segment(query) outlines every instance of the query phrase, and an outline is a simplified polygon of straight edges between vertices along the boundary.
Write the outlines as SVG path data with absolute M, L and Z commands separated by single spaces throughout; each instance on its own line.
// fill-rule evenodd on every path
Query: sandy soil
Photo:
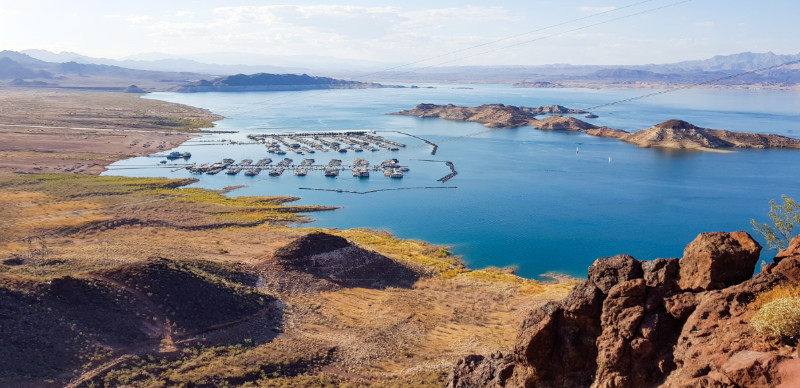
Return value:
M 59 172 L 93 174 L 100 174 L 108 164 L 127 157 L 145 155 L 170 149 L 197 135 L 199 129 L 213 126 L 213 122 L 222 118 L 206 110 L 182 105 L 144 99 L 135 94 L 37 89 L 15 89 L 2 90 L 0 94 L 0 161 L 0 172 Z

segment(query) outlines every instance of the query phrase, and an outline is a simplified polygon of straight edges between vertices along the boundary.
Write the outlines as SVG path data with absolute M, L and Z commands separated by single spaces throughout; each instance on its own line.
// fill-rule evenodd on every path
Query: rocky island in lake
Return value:
M 475 107 L 464 107 L 452 105 L 419 104 L 415 108 L 389 114 L 415 116 L 423 118 L 433 117 L 457 121 L 466 121 L 480 123 L 489 128 L 514 128 L 528 125 L 540 130 L 558 130 L 583 132 L 596 137 L 613 138 L 643 147 L 656 147 L 678 149 L 711 150 L 738 149 L 765 149 L 769 148 L 800 149 L 800 140 L 779 135 L 742 132 L 697 127 L 685 121 L 672 119 L 655 125 L 649 128 L 631 133 L 623 130 L 594 125 L 573 117 L 559 115 L 566 114 L 591 114 L 583 110 L 568 108 L 559 105 L 543 106 L 534 108 L 497 104 L 488 104 Z M 545 114 L 553 115 L 540 119 L 535 117 Z
M 311 76 L 307 75 L 258 73 L 250 75 L 240 74 L 209 80 L 202 80 L 186 84 L 176 89 L 177 92 L 191 93 L 196 92 L 229 92 L 252 91 L 285 91 L 319 89 L 358 89 L 392 87 L 398 86 L 387 86 L 377 83 L 351 81 L 332 78 Z

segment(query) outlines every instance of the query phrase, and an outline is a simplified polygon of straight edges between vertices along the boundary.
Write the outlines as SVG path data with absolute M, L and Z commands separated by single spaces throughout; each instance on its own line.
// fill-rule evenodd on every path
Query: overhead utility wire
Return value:
M 624 103 L 669 93 L 702 85 L 713 84 L 718 82 L 736 78 L 749 74 L 753 74 L 786 66 L 800 63 L 800 59 L 770 66 L 735 74 L 686 85 L 680 86 L 643 95 L 626 99 L 616 101 L 595 106 L 583 109 L 589 111 L 606 107 Z
M 406 74 L 421 70 L 430 68 L 474 57 L 483 55 L 497 51 L 506 49 L 558 36 L 602 25 L 640 15 L 679 5 L 693 1 L 694 0 L 684 0 L 662 6 L 641 11 L 618 17 L 595 23 L 556 33 L 551 34 L 501 47 L 476 53 L 461 57 L 414 69 L 398 74 Z
M 562 26 L 608 14 L 651 2 L 656 0 L 645 0 L 590 15 L 577 18 L 546 26 L 530 31 L 510 36 L 448 52 L 416 61 L 377 71 L 361 76 L 361 78 L 368 77 L 435 59 L 505 41 L 538 32 Z M 443 64 L 450 63 L 475 56 L 482 55 L 499 50 L 553 37 L 568 33 L 619 20 L 645 13 L 692 1 L 693 0 L 685 0 L 680 2 L 631 14 L 602 22 L 530 40 L 470 55 L 423 67 L 413 69 L 397 74 L 400 75 L 407 74 L 437 66 Z M 278 100 L 286 101 L 286 95 L 281 95 L 263 101 L 267 103 Z M 326 89 L 315 94 L 303 96 L 307 98 L 317 96 L 328 92 L 333 89 Z
M 518 34 L 501 38 L 491 41 L 451 51 L 405 64 L 399 65 L 378 71 L 366 74 L 361 78 L 371 76 L 386 72 L 436 59 L 482 47 L 524 36 L 584 20 L 597 17 L 605 14 L 619 11 L 646 3 L 651 2 L 656 0 L 645 0 L 638 2 L 596 13 L 582 17 L 565 21 Z

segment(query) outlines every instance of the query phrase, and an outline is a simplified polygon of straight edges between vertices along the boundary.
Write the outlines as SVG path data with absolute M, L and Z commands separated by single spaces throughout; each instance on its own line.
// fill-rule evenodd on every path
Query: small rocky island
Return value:
M 257 73 L 250 75 L 240 74 L 209 80 L 201 80 L 178 87 L 175 91 L 184 93 L 205 92 L 230 92 L 253 91 L 277 91 L 323 89 L 357 89 L 395 87 L 400 86 L 388 86 L 377 83 L 373 83 L 343 80 L 325 77 L 308 76 L 310 75 Z
M 478 122 L 489 128 L 514 128 L 528 125 L 540 130 L 578 131 L 592 136 L 617 139 L 643 147 L 656 147 L 676 149 L 690 149 L 708 151 L 731 149 L 765 149 L 769 148 L 800 149 L 800 140 L 778 135 L 728 131 L 724 130 L 701 128 L 681 120 L 668 120 L 646 129 L 631 133 L 627 131 L 594 125 L 573 117 L 560 115 L 567 114 L 591 114 L 583 110 L 567 108 L 559 105 L 543 106 L 534 108 L 497 104 L 488 104 L 475 107 L 464 107 L 452 105 L 419 104 L 415 108 L 389 114 L 415 116 L 423 118 L 432 117 L 458 121 Z M 541 119 L 535 118 L 542 115 L 552 115 Z

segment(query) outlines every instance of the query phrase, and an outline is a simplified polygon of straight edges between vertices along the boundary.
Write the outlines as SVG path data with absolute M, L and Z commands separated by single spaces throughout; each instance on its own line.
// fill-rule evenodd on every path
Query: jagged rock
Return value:
M 533 311 L 524 321 L 516 342 L 512 366 L 505 361 L 492 361 L 485 365 L 483 359 L 471 358 L 473 364 L 460 363 L 451 379 L 451 384 L 466 381 L 472 386 L 507 387 L 712 387 L 776 386 L 800 375 L 800 362 L 771 351 L 764 338 L 748 325 L 753 312 L 747 305 L 760 293 L 786 282 L 797 282 L 791 276 L 800 273 L 800 258 L 796 250 L 787 252 L 772 271 L 750 278 L 761 247 L 744 232 L 702 234 L 687 246 L 683 259 L 659 259 L 644 263 L 626 255 L 598 259 L 589 269 L 589 279 L 575 287 L 563 301 L 549 303 Z M 719 268 L 722 262 L 729 268 Z
M 471 388 L 504 387 L 506 380 L 511 377 L 514 367 L 513 357 L 497 352 L 487 358 L 477 355 L 473 355 L 467 356 L 458 361 L 449 378 L 448 388 Z
M 719 374 L 713 374 L 709 372 L 721 372 L 722 365 L 734 354 L 746 350 L 753 350 L 754 344 L 764 343 L 764 338 L 750 329 L 749 322 L 754 312 L 747 307 L 758 293 L 765 291 L 786 280 L 783 276 L 776 274 L 762 274 L 741 284 L 724 289 L 695 294 L 699 304 L 685 321 L 680 329 L 680 334 L 674 345 L 674 360 L 678 368 L 669 375 L 664 383 L 668 386 L 679 387 L 700 386 L 704 384 L 712 384 L 707 386 L 723 386 L 724 380 Z
M 641 262 L 628 255 L 618 255 L 613 257 L 601 258 L 595 261 L 589 269 L 589 280 L 599 288 L 604 294 L 608 294 L 609 290 L 615 285 L 621 282 L 643 277 L 643 271 Z
M 686 247 L 683 258 L 680 262 L 680 276 L 679 285 L 682 290 L 700 291 L 725 288 L 751 278 L 762 247 L 745 232 L 734 232 L 730 233 L 718 232 L 702 233 Z
M 615 387 L 630 386 L 633 382 L 630 375 L 634 360 L 634 350 L 647 356 L 652 354 L 652 345 L 645 339 L 637 342 L 637 349 L 633 349 L 631 345 L 635 332 L 645 314 L 644 304 L 645 300 L 645 284 L 644 279 L 636 279 L 617 284 L 610 291 L 603 304 L 603 311 L 601 319 L 603 331 L 597 341 L 598 354 L 597 359 L 597 365 L 603 365 L 597 371 L 593 387 Z
M 791 240 L 787 248 L 782 250 L 775 256 L 774 261 L 778 263 L 785 258 L 795 256 L 800 256 L 800 234 Z
M 776 365 L 780 362 L 783 357 L 775 354 L 745 350 L 737 353 L 730 357 L 721 367 L 721 373 L 725 375 L 733 384 L 744 387 L 766 387 L 775 386 L 779 379 Z
M 800 283 L 800 234 L 790 241 L 788 247 L 780 251 L 773 260 L 764 270 L 765 273 L 779 273 L 785 276 L 791 281 L 796 283 Z
M 677 294 L 665 300 L 665 305 L 668 313 L 675 318 L 684 319 L 688 317 L 696 308 L 698 303 L 695 294 L 691 292 L 687 292 L 685 293 Z
M 658 259 L 642 262 L 642 267 L 647 287 L 655 287 L 659 286 L 670 287 L 677 285 L 677 280 L 680 266 L 679 259 L 675 258 L 670 259 L 658 258 Z
M 532 312 L 528 318 L 523 321 L 522 328 L 515 347 L 515 358 L 520 367 L 515 368 L 510 386 L 535 386 L 539 387 L 588 386 L 592 381 L 596 367 L 596 353 L 595 340 L 601 331 L 600 320 L 602 309 L 602 292 L 590 282 L 585 282 L 576 286 L 562 303 L 551 302 Z M 565 369 L 565 365 L 571 366 Z

